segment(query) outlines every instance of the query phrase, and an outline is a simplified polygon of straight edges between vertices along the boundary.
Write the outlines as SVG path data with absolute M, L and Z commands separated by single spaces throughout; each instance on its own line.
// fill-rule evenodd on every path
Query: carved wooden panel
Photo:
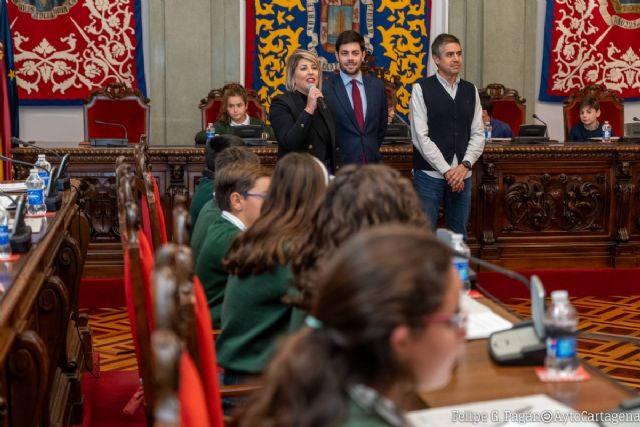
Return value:
M 502 264 L 519 267 L 580 266 L 640 266 L 640 145 L 628 144 L 581 144 L 542 145 L 492 144 L 487 146 L 481 159 L 474 168 L 472 196 L 472 208 L 468 230 L 470 248 L 482 257 Z M 65 148 L 57 151 L 71 154 L 70 174 L 81 178 L 81 205 L 91 221 L 91 240 L 85 274 L 103 276 L 107 274 L 122 275 L 122 256 L 118 240 L 118 227 L 113 188 L 114 165 L 117 156 L 124 155 L 127 162 L 133 164 L 133 148 Z M 173 197 L 192 194 L 204 167 L 203 147 L 150 147 L 147 154 L 158 183 L 168 228 L 172 222 Z M 401 171 L 404 176 L 411 177 L 413 146 L 409 144 L 382 145 L 383 162 Z M 277 147 L 253 147 L 264 165 L 272 168 L 277 159 Z M 19 159 L 34 162 L 38 150 L 20 147 L 13 152 Z
M 508 231 L 592 231 L 603 229 L 603 211 L 605 204 L 604 198 L 606 181 L 604 175 L 599 175 L 586 179 L 581 176 L 570 176 L 563 174 L 546 174 L 535 176 L 528 176 L 524 181 L 512 175 L 504 176 L 504 200 L 507 224 L 503 230 Z

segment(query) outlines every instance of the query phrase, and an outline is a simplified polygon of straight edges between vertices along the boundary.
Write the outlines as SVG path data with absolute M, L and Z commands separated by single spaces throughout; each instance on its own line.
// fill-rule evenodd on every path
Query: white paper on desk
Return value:
M 42 229 L 42 227 L 44 219 L 43 217 L 26 217 L 25 219 L 24 217 L 25 223 L 26 225 L 31 227 L 32 233 L 33 234 L 39 234 Z M 14 219 L 12 217 L 9 222 L 9 228 L 13 230 L 13 223 Z
M 598 425 L 581 418 L 579 413 L 556 400 L 542 394 L 514 398 L 480 402 L 409 412 L 407 416 L 412 426 L 417 427 L 460 427 L 465 425 L 483 427 L 541 427 L 545 426 L 594 427 Z
M 16 182 L 4 183 L 0 184 L 0 191 L 7 192 L 26 192 L 26 185 L 24 181 L 20 182 Z
M 13 204 L 15 199 L 13 199 L 7 196 L 0 195 L 0 204 L 3 208 L 8 209 L 15 209 L 17 205 Z
M 495 313 L 488 307 L 482 304 L 465 294 L 462 294 L 460 302 L 461 306 L 461 310 L 468 314 L 466 337 L 467 340 L 488 338 L 494 332 L 507 329 L 512 328 L 512 323 Z

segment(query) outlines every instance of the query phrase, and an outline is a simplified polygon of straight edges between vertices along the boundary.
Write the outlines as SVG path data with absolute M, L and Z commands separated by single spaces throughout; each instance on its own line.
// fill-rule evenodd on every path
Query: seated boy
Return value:
M 202 206 L 196 220 L 192 219 L 192 227 L 191 246 L 194 260 L 197 260 L 201 246 L 207 235 L 207 231 L 210 225 L 216 222 L 220 217 L 222 213 L 215 200 L 213 193 L 213 188 L 211 188 L 208 201 Z M 230 164 L 242 161 L 246 161 L 257 165 L 260 164 L 259 157 L 249 149 L 244 147 L 231 146 L 221 151 L 215 158 L 215 170 L 221 170 Z M 213 185 L 213 178 L 211 182 Z
M 506 123 L 492 117 L 493 103 L 489 95 L 483 94 L 480 98 L 482 109 L 482 119 L 483 123 L 490 122 L 492 129 L 492 138 L 513 138 L 513 134 L 510 126 Z
M 193 237 L 193 231 L 200 211 L 206 202 L 213 198 L 214 176 L 216 166 L 215 162 L 218 154 L 228 147 L 235 146 L 244 146 L 243 141 L 238 137 L 231 135 L 216 135 L 209 143 L 205 145 L 205 168 L 202 173 L 201 179 L 195 189 L 189 209 L 189 213 L 191 220 L 192 227 L 190 232 Z
M 222 261 L 233 239 L 248 227 L 258 218 L 264 197 L 270 184 L 270 177 L 268 172 L 259 165 L 248 162 L 236 162 L 216 172 L 215 179 L 215 199 L 222 212 L 221 217 L 214 223 L 210 225 L 196 262 L 195 270 L 204 288 L 206 294 L 212 322 L 216 328 L 220 326 L 221 311 L 228 274 L 222 267 Z
M 572 127 L 569 134 L 569 141 L 587 141 L 591 138 L 602 138 L 603 134 L 602 125 L 598 120 L 601 114 L 599 102 L 595 97 L 587 97 L 580 103 L 580 118 L 581 122 Z

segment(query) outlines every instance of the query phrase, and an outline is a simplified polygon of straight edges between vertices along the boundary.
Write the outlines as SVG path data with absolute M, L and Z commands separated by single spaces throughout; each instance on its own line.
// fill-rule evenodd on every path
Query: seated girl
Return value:
M 305 242 L 292 259 L 292 270 L 294 274 L 296 288 L 288 294 L 287 301 L 293 304 L 296 308 L 292 314 L 291 330 L 295 330 L 301 325 L 303 316 L 310 308 L 317 286 L 317 277 L 330 256 L 350 237 L 358 231 L 386 223 L 405 223 L 420 227 L 428 228 L 428 222 L 412 185 L 407 179 L 402 177 L 398 171 L 384 165 L 374 165 L 360 166 L 348 165 L 340 170 L 330 184 L 324 201 L 315 213 L 307 231 Z
M 460 279 L 452 265 L 448 249 L 425 228 L 394 225 L 382 225 L 363 232 L 348 240 L 324 267 L 311 315 L 305 319 L 306 326 L 283 342 L 267 370 L 263 380 L 264 388 L 246 408 L 238 421 L 238 426 L 337 426 L 356 427 L 409 426 L 399 403 L 409 394 L 436 390 L 447 384 L 465 335 L 466 317 L 459 312 Z
M 289 265 L 289 258 L 301 249 L 301 239 L 315 209 L 325 195 L 329 175 L 323 165 L 309 154 L 290 153 L 277 162 L 272 177 L 272 182 L 266 195 L 260 216 L 252 226 L 234 240 L 225 258 L 224 266 L 230 275 L 226 286 L 222 312 L 221 334 L 215 341 L 219 365 L 225 369 L 221 377 L 223 384 L 227 385 L 246 382 L 253 376 L 261 373 L 275 346 L 277 339 L 288 332 L 291 314 L 291 306 L 282 302 L 282 298 L 292 284 L 292 275 Z
M 242 85 L 233 83 L 225 85 L 223 89 L 223 95 L 222 106 L 218 120 L 214 124 L 215 131 L 216 135 L 223 134 L 233 134 L 233 127 L 237 126 L 254 125 L 263 126 L 264 130 L 267 134 L 269 140 L 276 140 L 272 129 L 259 119 L 252 117 L 247 113 L 248 105 L 248 97 L 246 89 Z

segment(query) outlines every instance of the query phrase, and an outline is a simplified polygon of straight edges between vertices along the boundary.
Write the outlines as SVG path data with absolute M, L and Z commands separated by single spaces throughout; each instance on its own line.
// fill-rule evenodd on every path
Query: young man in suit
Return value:
M 380 162 L 381 156 L 379 149 L 386 132 L 388 115 L 386 94 L 383 82 L 374 77 L 362 74 L 360 69 L 365 57 L 365 44 L 363 36 L 352 30 L 341 32 L 336 41 L 335 50 L 340 69 L 339 75 L 331 75 L 325 85 L 323 91 L 328 105 L 335 114 L 336 138 L 342 150 L 342 157 L 345 164 L 352 163 L 363 164 Z

